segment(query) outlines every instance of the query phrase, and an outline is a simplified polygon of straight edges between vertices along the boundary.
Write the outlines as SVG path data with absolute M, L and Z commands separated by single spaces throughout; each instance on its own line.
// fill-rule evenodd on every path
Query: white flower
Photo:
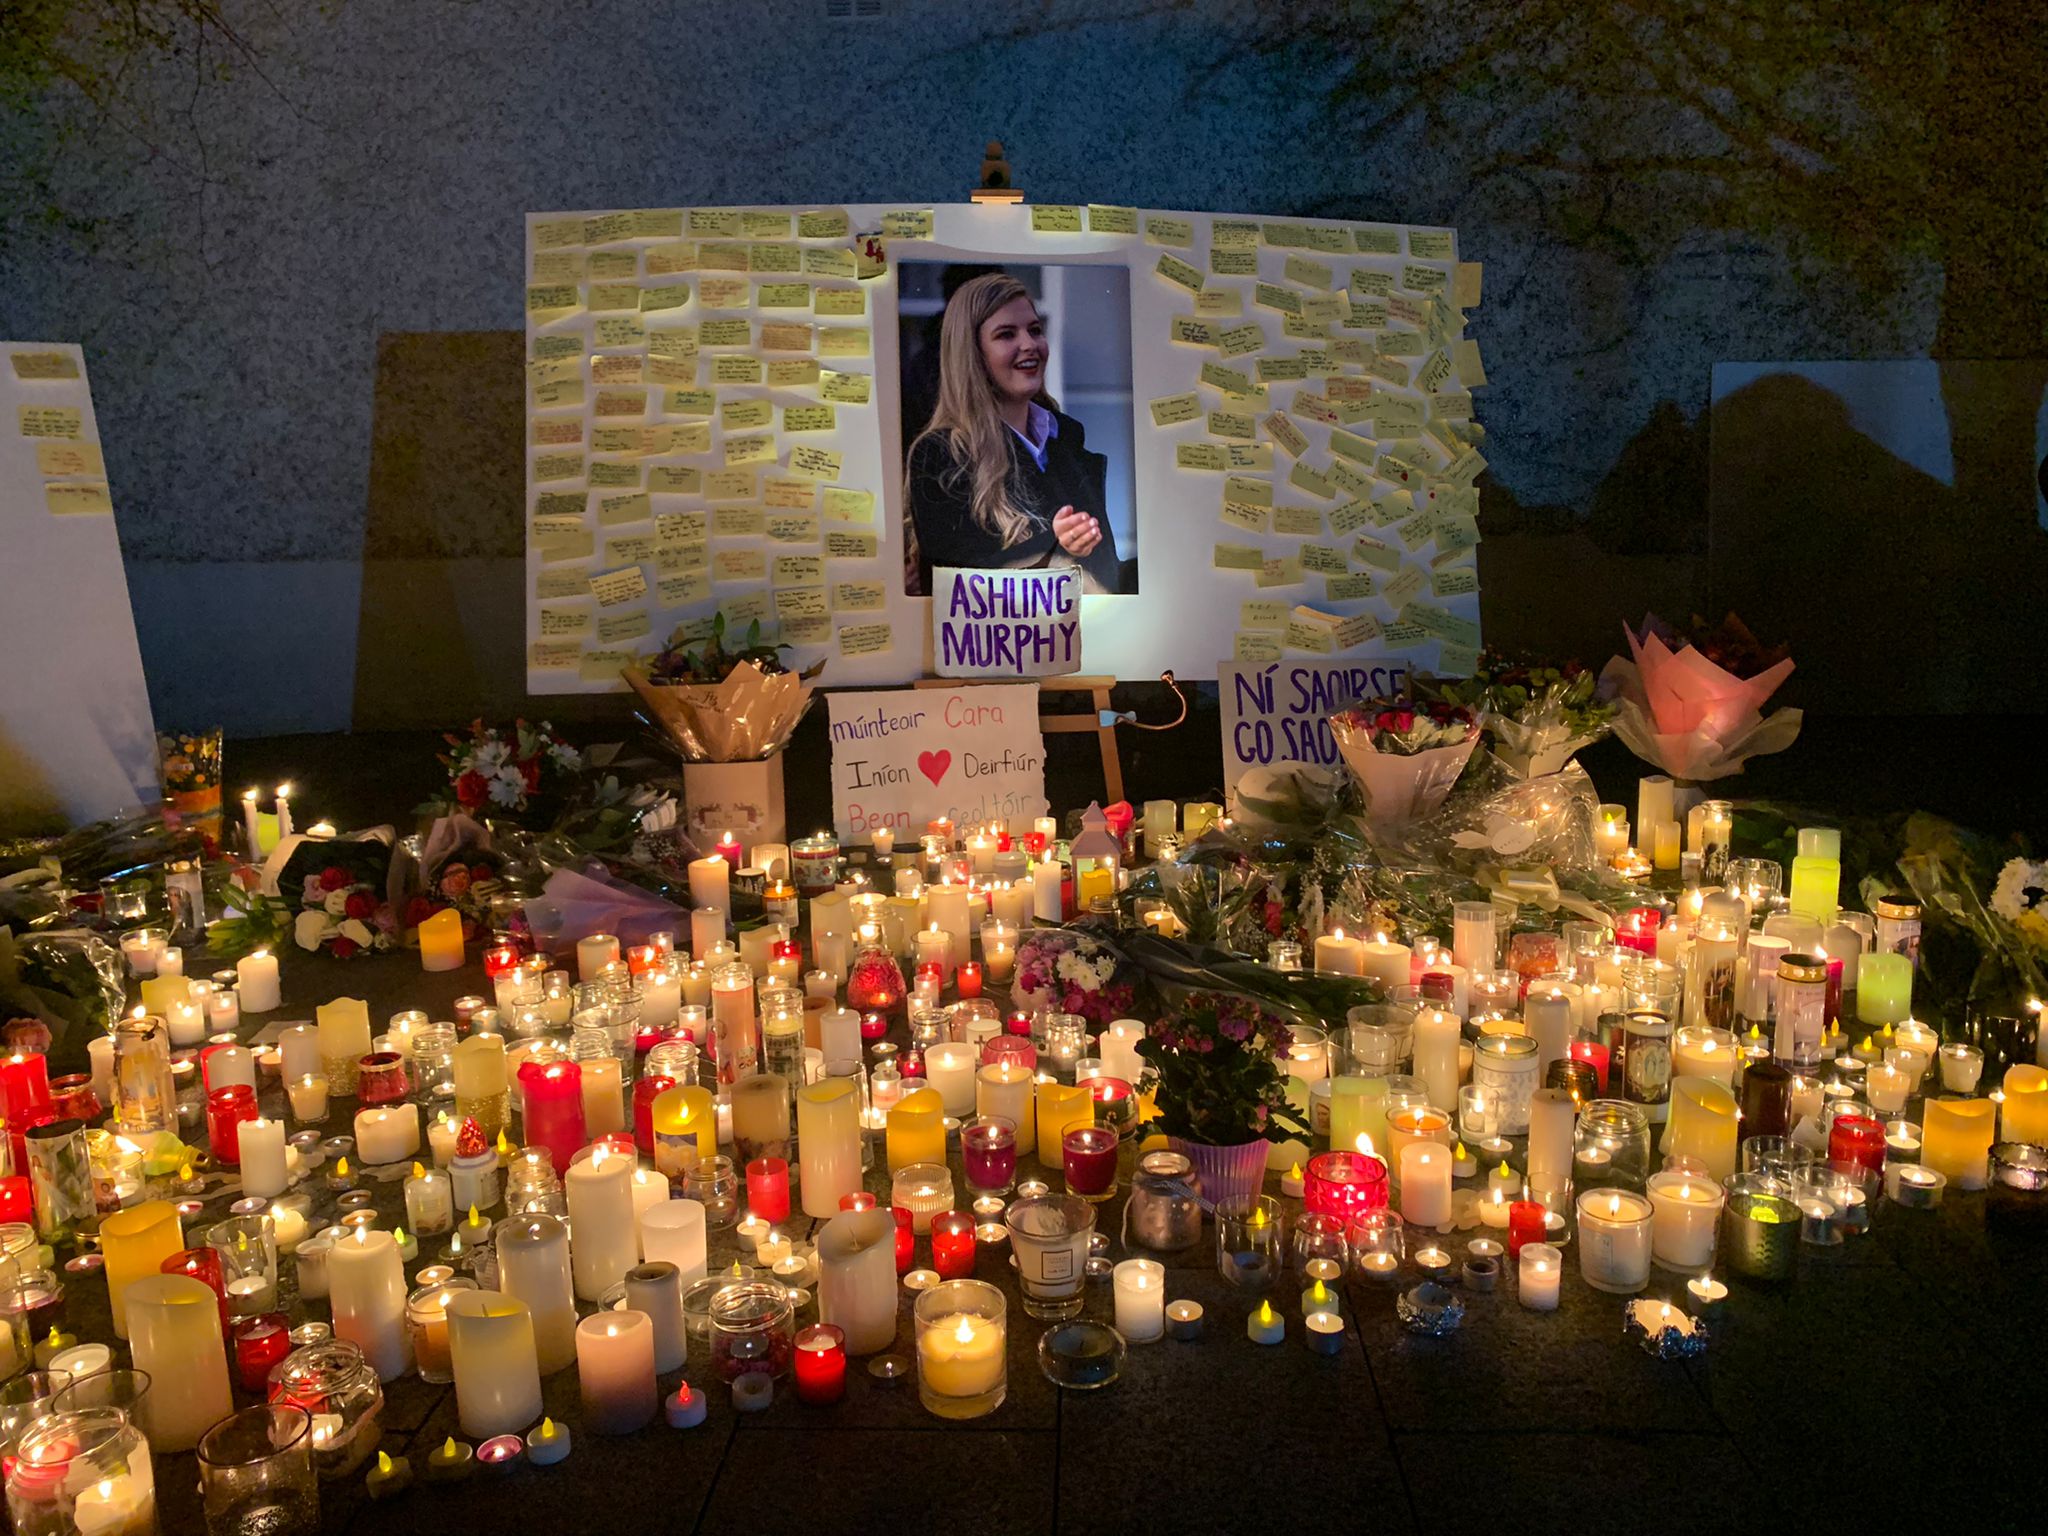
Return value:
M 308 910 L 300 913 L 295 921 L 294 938 L 301 948 L 311 951 L 317 950 L 335 924 L 323 910 Z
M 505 744 L 494 739 L 476 747 L 468 767 L 485 777 L 489 777 L 499 771 L 506 763 L 508 750 Z
M 525 794 L 525 780 L 517 767 L 500 768 L 490 780 L 488 793 L 491 800 L 507 807 L 517 806 Z
M 373 941 L 373 936 L 367 926 L 359 920 L 352 919 L 342 922 L 338 927 L 338 935 L 352 940 L 360 946 L 369 947 Z
M 337 919 L 345 915 L 350 892 L 346 887 L 322 893 L 321 906 L 326 916 Z
M 582 766 L 582 760 L 577 749 L 566 743 L 556 742 L 549 747 L 549 755 L 556 765 L 566 771 L 576 771 Z
M 2015 857 L 2003 867 L 1990 899 L 1990 905 L 1994 913 L 2010 921 L 2016 922 L 2041 901 L 2041 892 L 2048 889 L 2048 862 L 2033 862 Z M 2035 894 L 2028 895 L 2030 887 Z

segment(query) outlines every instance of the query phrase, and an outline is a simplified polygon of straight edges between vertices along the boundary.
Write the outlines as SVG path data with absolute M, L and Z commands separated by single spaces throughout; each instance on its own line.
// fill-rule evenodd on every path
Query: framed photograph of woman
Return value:
M 980 264 L 905 261 L 899 264 L 899 316 L 904 475 L 905 592 L 929 596 L 932 568 L 1024 569 L 1066 565 L 1078 570 L 1087 595 L 1131 595 L 1139 590 L 1133 462 L 1132 367 L 1129 278 L 1123 266 L 1083 264 Z

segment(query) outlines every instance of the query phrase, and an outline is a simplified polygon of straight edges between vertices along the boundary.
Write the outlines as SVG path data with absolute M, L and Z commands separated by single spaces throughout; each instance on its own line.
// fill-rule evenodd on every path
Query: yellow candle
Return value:
M 2032 1064 L 2014 1064 L 2005 1074 L 2002 1085 L 2005 1099 L 2001 1115 L 2002 1139 L 2008 1141 L 2048 1145 L 2048 1069 Z
M 1035 1097 L 1036 1124 L 1036 1149 L 1039 1162 L 1046 1168 L 1063 1167 L 1063 1137 L 1066 1130 L 1094 1124 L 1093 1096 L 1085 1085 L 1067 1086 L 1051 1082 L 1040 1082 Z
M 693 1085 L 671 1087 L 655 1099 L 651 1112 L 657 1170 L 673 1177 L 688 1173 L 702 1160 L 717 1155 L 717 1123 L 713 1096 L 709 1089 Z
M 1921 1163 L 1944 1175 L 1958 1189 L 1982 1189 L 1987 1182 L 1989 1152 L 1993 1139 L 1996 1117 L 1991 1100 L 1942 1098 L 1924 1102 Z
M 140 1001 L 147 1014 L 167 1017 L 172 1003 L 189 1001 L 189 983 L 187 978 L 181 976 L 153 976 L 142 979 L 140 983 Z
M 190 1450 L 208 1428 L 233 1411 L 217 1294 L 203 1282 L 187 1275 L 158 1274 L 137 1280 L 130 1286 L 127 1301 L 134 1368 L 149 1373 L 152 1383 L 143 1416 L 152 1451 Z
M 908 1094 L 889 1110 L 886 1125 L 886 1151 L 888 1167 L 891 1173 L 917 1163 L 945 1164 L 946 1160 L 943 1101 L 937 1090 L 926 1087 Z
M 1737 1104 L 1732 1090 L 1724 1083 L 1708 1078 L 1678 1077 L 1672 1084 L 1669 1116 L 1663 1147 L 1668 1157 L 1685 1156 L 1699 1159 L 1713 1179 L 1722 1180 L 1736 1172 Z
M 101 1244 L 115 1336 L 127 1339 L 126 1290 L 139 1279 L 162 1272 L 162 1262 L 185 1248 L 176 1207 L 169 1201 L 152 1200 L 109 1214 L 100 1225 Z
M 422 966 L 425 971 L 436 972 L 458 969 L 464 962 L 463 924 L 461 914 L 452 907 L 435 913 L 418 925 L 418 933 Z
M 1076 899 L 1079 910 L 1085 913 L 1096 899 L 1108 899 L 1113 897 L 1115 889 L 1114 873 L 1108 866 L 1096 865 L 1079 871 L 1076 876 Z
M 1005 1322 L 962 1311 L 938 1317 L 918 1330 L 917 1343 L 920 1379 L 926 1391 L 923 1401 L 929 1409 L 943 1417 L 975 1417 L 990 1410 L 984 1399 L 1005 1385 Z

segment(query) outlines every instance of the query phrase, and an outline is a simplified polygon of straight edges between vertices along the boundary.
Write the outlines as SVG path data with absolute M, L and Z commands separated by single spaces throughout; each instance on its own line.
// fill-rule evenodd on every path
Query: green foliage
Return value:
M 726 644 L 727 617 L 722 610 L 712 619 L 710 635 L 693 647 L 688 644 L 682 627 L 673 633 L 664 649 L 648 664 L 648 675 L 653 682 L 672 684 L 713 684 L 723 681 L 734 667 L 752 661 L 765 674 L 779 674 L 789 670 L 780 657 L 790 647 L 763 643 L 761 621 L 752 620 L 741 643 L 729 649 Z M 800 675 L 809 678 L 823 669 L 822 661 Z

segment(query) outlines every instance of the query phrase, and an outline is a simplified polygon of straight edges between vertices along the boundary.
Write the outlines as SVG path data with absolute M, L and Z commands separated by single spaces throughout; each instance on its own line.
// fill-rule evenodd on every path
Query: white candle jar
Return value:
M 1511 1136 L 1524 1134 L 1528 1131 L 1531 1098 L 1538 1084 L 1538 1042 L 1529 1035 L 1489 1034 L 1475 1041 L 1471 1085 L 1483 1090 L 1494 1107 L 1498 1133 Z

